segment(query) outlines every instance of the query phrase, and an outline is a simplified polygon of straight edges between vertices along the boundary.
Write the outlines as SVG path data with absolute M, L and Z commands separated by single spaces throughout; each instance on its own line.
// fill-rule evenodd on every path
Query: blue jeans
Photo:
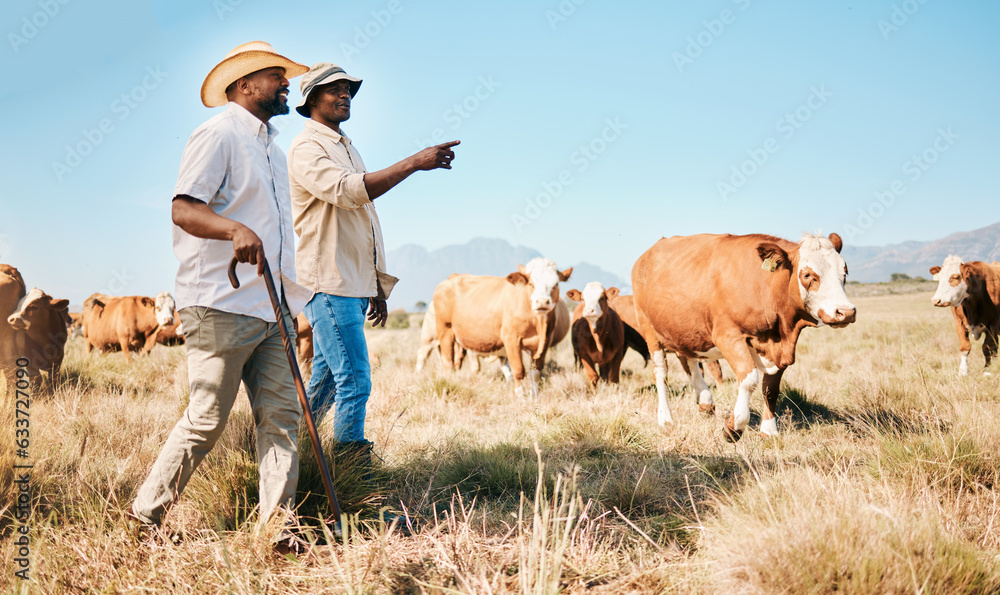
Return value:
M 352 298 L 316 293 L 303 310 L 313 329 L 314 356 L 312 362 L 312 374 L 307 390 L 310 409 L 317 426 L 330 409 L 334 408 L 334 439 L 340 442 L 364 441 L 364 427 L 367 402 L 371 392 L 371 370 L 363 327 L 369 298 Z

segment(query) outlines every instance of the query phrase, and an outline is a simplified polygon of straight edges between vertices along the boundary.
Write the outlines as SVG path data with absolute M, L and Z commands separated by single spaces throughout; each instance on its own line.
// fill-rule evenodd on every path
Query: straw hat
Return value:
M 262 69 L 273 67 L 281 67 L 285 69 L 285 77 L 289 79 L 302 75 L 309 70 L 306 66 L 295 62 L 275 52 L 270 44 L 260 41 L 254 41 L 239 46 L 230 51 L 224 59 L 211 70 L 201 87 L 201 100 L 206 107 L 217 107 L 225 105 L 228 101 L 225 90 L 231 83 L 242 77 Z
M 347 75 L 343 68 L 331 63 L 316 63 L 310 67 L 309 71 L 300 81 L 301 99 L 295 109 L 301 115 L 308 118 L 311 111 L 307 103 L 310 94 L 315 88 L 341 80 L 347 80 L 350 85 L 350 94 L 353 99 L 362 83 L 362 79 Z

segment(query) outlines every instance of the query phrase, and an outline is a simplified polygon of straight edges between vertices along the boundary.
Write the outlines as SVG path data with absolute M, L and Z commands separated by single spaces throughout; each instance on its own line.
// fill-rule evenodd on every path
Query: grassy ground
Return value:
M 1000 412 L 998 379 L 981 375 L 982 355 L 974 349 L 968 378 L 957 377 L 958 357 L 950 311 L 931 307 L 929 292 L 855 298 L 860 321 L 845 330 L 811 329 L 803 333 L 796 364 L 785 375 L 777 440 L 749 433 L 736 446 L 723 441 L 722 421 L 736 398 L 731 373 L 716 391 L 719 416 L 702 417 L 673 357 L 669 381 L 676 424 L 658 428 L 652 370 L 629 353 L 621 385 L 591 390 L 573 366 L 568 341 L 556 347 L 537 402 L 517 401 L 492 363 L 481 373 L 443 374 L 435 357 L 421 376 L 412 372 L 420 326 L 370 333 L 375 386 L 368 413 L 368 432 L 384 462 L 372 483 L 341 472 L 337 491 L 352 516 L 348 538 L 329 546 L 313 521 L 317 544 L 302 556 L 277 556 L 255 530 L 256 470 L 252 453 L 252 419 L 242 399 L 223 437 L 168 517 L 167 529 L 184 537 L 180 543 L 136 540 L 121 517 L 186 402 L 184 348 L 159 348 L 127 367 L 121 355 L 85 355 L 78 340 L 69 346 L 66 383 L 52 395 L 31 402 L 31 583 L 14 582 L 17 525 L 11 522 L 17 494 L 10 475 L 15 453 L 0 449 L 3 584 L 12 592 L 65 593 L 165 592 L 174 593 L 667 593 L 988 593 L 1000 591 L 1000 427 L 991 420 Z M 324 512 L 321 484 L 303 432 L 302 513 L 306 520 Z M 0 442 L 14 441 L 14 410 L 9 397 L 0 412 Z M 412 525 L 412 536 L 379 522 L 379 510 L 405 514 Z M 751 428 L 757 428 L 758 391 Z

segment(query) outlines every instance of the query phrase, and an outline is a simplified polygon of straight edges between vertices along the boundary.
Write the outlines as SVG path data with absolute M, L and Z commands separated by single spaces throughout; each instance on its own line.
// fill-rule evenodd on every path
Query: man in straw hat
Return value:
M 313 328 L 314 354 L 311 379 L 307 391 L 312 413 L 318 421 L 332 406 L 334 410 L 334 437 L 341 445 L 340 451 L 370 460 L 371 445 L 364 433 L 366 406 L 371 390 L 371 371 L 363 328 L 365 318 L 383 326 L 387 318 L 386 299 L 396 279 L 387 274 L 383 238 L 373 201 L 419 170 L 450 169 L 458 140 L 430 147 L 384 169 L 369 173 L 354 145 L 339 126 L 350 117 L 351 102 L 363 82 L 333 63 L 315 63 L 301 80 L 302 98 L 295 110 L 307 119 L 304 129 L 291 143 L 288 165 L 296 233 L 301 237 L 296 254 L 298 281 L 316 293 L 303 310 Z
M 172 202 L 173 248 L 180 263 L 176 278 L 176 303 L 185 331 L 190 395 L 188 408 L 172 430 L 132 506 L 129 517 L 149 527 L 158 527 L 196 468 L 222 434 L 242 380 L 246 387 L 255 420 L 261 522 L 266 521 L 279 506 L 293 506 L 298 477 L 297 430 L 301 412 L 277 323 L 262 276 L 265 257 L 285 306 L 287 327 L 312 293 L 295 282 L 292 223 L 285 155 L 273 140 L 278 131 L 268 122 L 272 116 L 288 113 L 288 79 L 305 73 L 309 69 L 276 53 L 267 42 L 251 42 L 235 48 L 207 75 L 200 93 L 206 107 L 226 107 L 195 130 L 185 148 Z M 239 261 L 238 273 L 243 282 L 239 289 L 233 289 L 227 277 L 228 266 L 234 255 Z

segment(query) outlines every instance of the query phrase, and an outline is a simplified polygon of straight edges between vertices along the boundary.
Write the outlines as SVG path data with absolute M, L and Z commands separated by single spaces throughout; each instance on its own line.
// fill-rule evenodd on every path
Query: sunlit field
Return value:
M 366 427 L 380 460 L 373 478 L 336 464 L 338 494 L 349 517 L 346 537 L 334 541 L 315 519 L 327 512 L 306 432 L 301 432 L 300 515 L 311 546 L 301 556 L 276 554 L 255 529 L 256 473 L 250 407 L 241 398 L 222 440 L 197 472 L 165 523 L 166 538 L 136 538 L 122 516 L 187 401 L 184 347 L 161 347 L 127 365 L 121 354 L 85 355 L 81 338 L 68 344 L 64 385 L 31 401 L 31 582 L 16 582 L 13 508 L 18 493 L 12 483 L 14 427 L 13 398 L 5 398 L 0 427 L 0 499 L 4 536 L 0 542 L 4 584 L 17 593 L 578 593 L 993 593 L 1000 590 L 1000 379 L 984 375 L 980 344 L 974 344 L 968 377 L 957 376 L 959 357 L 950 310 L 931 307 L 929 292 L 855 297 L 859 321 L 844 330 L 806 329 L 794 365 L 784 376 L 776 440 L 758 435 L 761 395 L 754 394 L 750 429 L 736 445 L 724 441 L 722 425 L 737 396 L 731 370 L 724 365 L 727 383 L 715 390 L 718 416 L 705 418 L 672 355 L 668 380 L 676 424 L 659 428 L 652 368 L 632 351 L 625 357 L 622 384 L 591 389 L 574 365 L 568 339 L 553 349 L 537 401 L 517 400 L 494 363 L 445 375 L 435 353 L 421 375 L 413 372 L 421 315 L 410 315 L 408 328 L 369 332 L 375 384 Z

